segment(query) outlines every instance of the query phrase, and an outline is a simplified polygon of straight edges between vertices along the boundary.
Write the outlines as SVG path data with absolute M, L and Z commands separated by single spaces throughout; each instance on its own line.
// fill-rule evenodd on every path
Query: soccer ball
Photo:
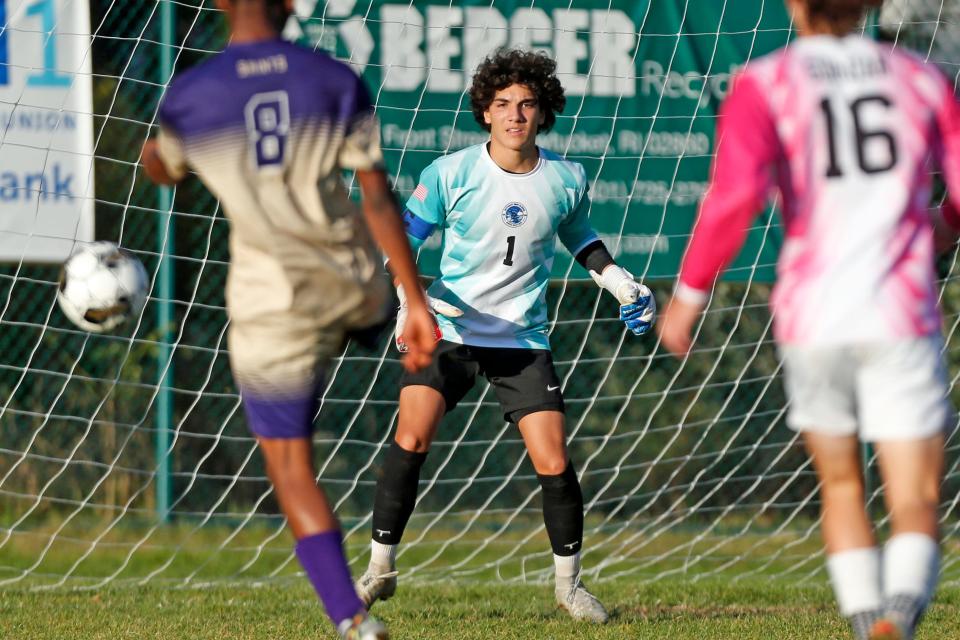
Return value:
M 98 333 L 112 330 L 124 322 L 128 317 L 138 315 L 145 304 L 149 282 L 145 268 L 133 254 L 111 242 L 100 241 L 85 245 L 68 258 L 61 270 L 57 299 L 64 314 L 76 325 L 85 330 Z

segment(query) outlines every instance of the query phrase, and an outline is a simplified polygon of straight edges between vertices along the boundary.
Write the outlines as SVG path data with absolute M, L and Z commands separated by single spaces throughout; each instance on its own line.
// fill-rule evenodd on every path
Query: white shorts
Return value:
M 785 383 L 789 404 L 787 423 L 791 429 L 839 436 L 856 435 L 864 441 L 911 440 L 925 439 L 943 431 L 955 416 L 949 401 L 946 372 L 941 353 L 943 342 L 939 335 L 880 343 L 831 347 L 780 346 L 780 352 L 785 370 Z

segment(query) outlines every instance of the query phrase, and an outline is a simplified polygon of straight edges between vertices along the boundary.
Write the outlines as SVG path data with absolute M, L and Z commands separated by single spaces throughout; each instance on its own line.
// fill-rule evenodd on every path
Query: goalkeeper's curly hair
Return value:
M 564 109 L 566 100 L 563 88 L 556 75 L 556 62 L 543 53 L 515 49 L 501 48 L 487 58 L 477 67 L 469 93 L 474 118 L 487 132 L 492 128 L 484 120 L 484 113 L 489 107 L 497 91 L 504 89 L 514 84 L 527 86 L 537 97 L 540 109 L 544 116 L 544 122 L 538 129 L 542 132 L 550 131 L 556 120 L 556 115 Z

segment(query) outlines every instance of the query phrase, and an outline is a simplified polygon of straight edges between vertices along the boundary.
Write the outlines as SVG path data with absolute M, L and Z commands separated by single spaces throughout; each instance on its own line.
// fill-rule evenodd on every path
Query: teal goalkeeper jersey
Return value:
M 427 292 L 464 311 L 460 318 L 438 318 L 444 339 L 473 346 L 548 349 L 546 292 L 558 238 L 573 255 L 598 238 L 588 221 L 588 186 L 583 166 L 541 148 L 537 166 L 527 174 L 515 174 L 502 170 L 490 157 L 485 143 L 437 159 L 421 173 L 420 181 L 406 205 L 404 215 L 408 236 L 415 249 L 437 230 L 442 232 L 440 275 Z

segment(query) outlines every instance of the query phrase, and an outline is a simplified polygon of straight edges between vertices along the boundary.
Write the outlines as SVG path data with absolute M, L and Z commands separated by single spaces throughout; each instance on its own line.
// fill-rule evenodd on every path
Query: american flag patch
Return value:
M 428 192 L 427 188 L 423 185 L 419 184 L 413 192 L 412 196 L 418 200 L 424 202 L 427 196 Z

